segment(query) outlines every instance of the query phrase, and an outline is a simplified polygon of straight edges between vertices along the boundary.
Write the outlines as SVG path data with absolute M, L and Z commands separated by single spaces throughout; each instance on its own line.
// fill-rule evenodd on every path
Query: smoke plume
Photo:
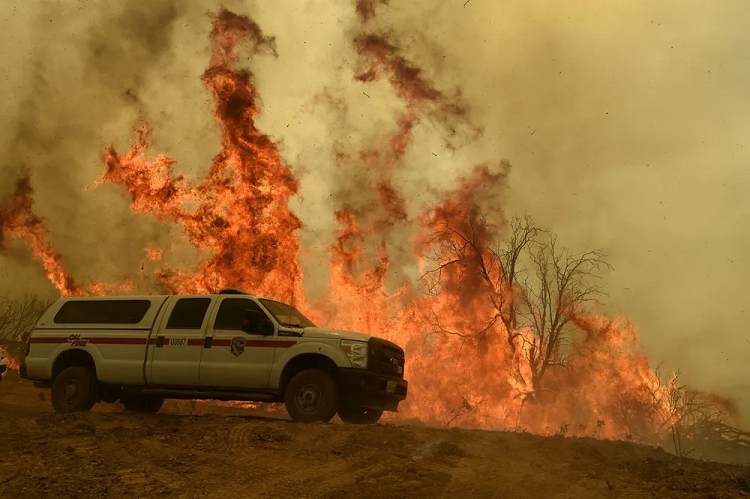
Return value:
M 693 385 L 737 396 L 748 390 L 739 379 L 750 347 L 743 335 L 748 236 L 744 230 L 748 187 L 746 141 L 748 70 L 741 63 L 750 43 L 744 35 L 750 12 L 746 2 L 600 1 L 497 3 L 482 1 L 418 2 L 346 1 L 307 3 L 289 0 L 268 3 L 224 2 L 228 9 L 251 16 L 274 39 L 277 56 L 247 54 L 261 100 L 257 128 L 280 143 L 281 154 L 301 184 L 289 206 L 306 227 L 299 232 L 304 285 L 310 296 L 322 296 L 328 280 L 329 247 L 351 213 L 372 229 L 366 246 L 384 243 L 390 260 L 389 283 L 393 290 L 418 274 L 409 245 L 414 229 L 409 222 L 480 164 L 500 165 L 510 159 L 509 187 L 487 195 L 482 204 L 501 207 L 504 214 L 528 213 L 573 248 L 603 247 L 616 270 L 607 277 L 608 307 L 633 318 L 652 357 L 682 371 Z M 214 103 L 200 79 L 211 57 L 207 12 L 220 10 L 213 2 L 4 1 L 0 8 L 6 27 L 0 36 L 6 78 L 0 79 L 4 123 L 0 129 L 0 200 L 8 199 L 26 177 L 33 194 L 33 215 L 43 221 L 48 242 L 59 254 L 64 269 L 76 282 L 117 280 L 140 273 L 148 247 L 163 249 L 162 260 L 174 269 L 194 265 L 199 259 L 179 227 L 131 210 L 130 200 L 111 184 L 97 185 L 106 146 L 126 152 L 134 141 L 133 129 L 147 120 L 153 129 L 150 150 L 175 158 L 175 173 L 190 181 L 204 177 L 221 147 L 221 131 L 211 117 Z M 20 242 L 6 239 L 0 261 L 0 294 L 53 291 L 45 271 Z

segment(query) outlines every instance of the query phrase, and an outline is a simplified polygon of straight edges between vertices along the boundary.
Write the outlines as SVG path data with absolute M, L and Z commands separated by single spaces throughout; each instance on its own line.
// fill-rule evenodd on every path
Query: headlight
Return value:
M 341 340 L 341 348 L 347 355 L 353 367 L 367 369 L 368 349 L 368 344 L 365 342 L 349 340 Z

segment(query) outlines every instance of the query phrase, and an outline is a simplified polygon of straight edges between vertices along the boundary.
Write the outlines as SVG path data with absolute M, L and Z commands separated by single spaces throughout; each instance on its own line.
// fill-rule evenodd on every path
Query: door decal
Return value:
M 244 353 L 245 349 L 245 337 L 236 337 L 231 339 L 230 348 L 232 354 L 237 357 Z

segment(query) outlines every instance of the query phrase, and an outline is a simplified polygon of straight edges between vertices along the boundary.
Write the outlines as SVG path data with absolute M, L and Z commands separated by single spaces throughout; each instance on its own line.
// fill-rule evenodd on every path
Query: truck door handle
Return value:
M 157 336 L 156 341 L 156 347 L 160 347 L 159 348 L 164 346 L 164 342 L 165 338 L 164 336 Z
M 213 339 L 213 337 L 208 337 L 207 335 L 204 340 L 204 348 L 206 348 L 207 349 L 212 347 Z

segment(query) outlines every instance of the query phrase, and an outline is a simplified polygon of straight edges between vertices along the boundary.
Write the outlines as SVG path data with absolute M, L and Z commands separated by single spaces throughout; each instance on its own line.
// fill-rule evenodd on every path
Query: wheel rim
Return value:
M 298 390 L 297 401 L 298 405 L 304 412 L 313 412 L 320 408 L 322 396 L 320 388 L 316 385 L 312 384 L 307 384 Z
M 62 397 L 64 401 L 68 404 L 75 403 L 78 399 L 80 395 L 81 388 L 80 383 L 76 380 L 70 380 L 62 387 Z

